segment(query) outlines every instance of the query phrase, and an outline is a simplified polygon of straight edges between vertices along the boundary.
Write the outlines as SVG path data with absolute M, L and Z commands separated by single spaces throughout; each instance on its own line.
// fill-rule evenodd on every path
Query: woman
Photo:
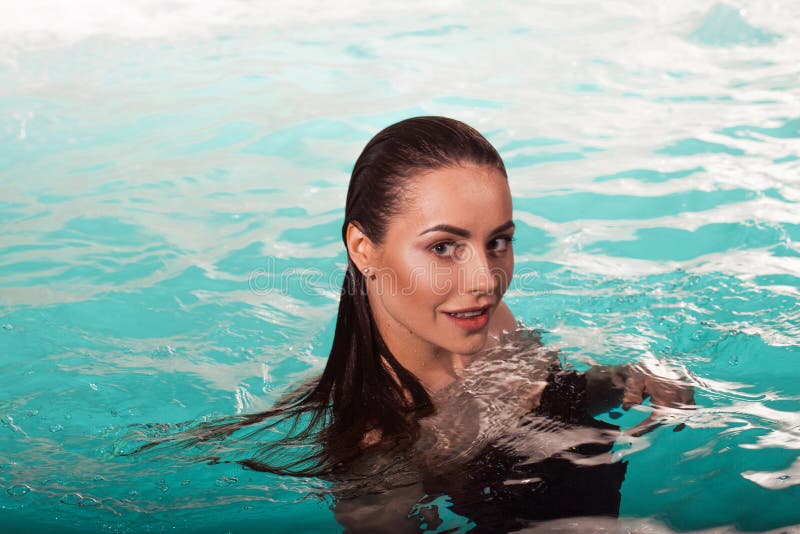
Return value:
M 591 414 L 619 403 L 623 388 L 626 406 L 652 394 L 654 405 L 691 404 L 691 390 L 641 373 L 634 367 L 596 369 L 584 375 L 562 372 L 555 353 L 546 351 L 535 334 L 518 329 L 513 315 L 502 300 L 514 271 L 512 202 L 505 167 L 499 154 L 482 135 L 462 122 L 442 117 L 417 117 L 391 125 L 371 139 L 355 163 L 349 187 L 342 231 L 348 259 L 331 352 L 323 373 L 268 411 L 198 428 L 194 441 L 227 435 L 252 424 L 267 422 L 261 429 L 292 422 L 288 434 L 240 463 L 251 469 L 282 474 L 323 476 L 335 482 L 336 518 L 351 530 L 415 530 L 420 520 L 433 522 L 422 496 L 449 495 L 457 512 L 478 511 L 472 522 L 486 530 L 508 530 L 522 524 L 505 516 L 512 515 L 530 519 L 601 513 L 616 515 L 624 467 L 593 472 L 579 484 L 595 486 L 603 497 L 599 506 L 561 509 L 547 498 L 560 500 L 552 480 L 575 478 L 564 466 L 532 462 L 566 449 L 584 459 L 608 453 L 617 428 L 594 421 Z M 522 465 L 535 465 L 542 477 L 532 476 L 508 490 L 509 473 Z M 537 436 L 551 436 L 555 427 L 559 440 L 537 441 Z M 352 481 L 361 477 L 371 480 L 368 488 Z M 299 456 L 297 450 L 311 446 L 312 452 Z M 538 497 L 538 511 L 526 512 Z M 417 517 L 409 520 L 409 510 L 416 506 Z

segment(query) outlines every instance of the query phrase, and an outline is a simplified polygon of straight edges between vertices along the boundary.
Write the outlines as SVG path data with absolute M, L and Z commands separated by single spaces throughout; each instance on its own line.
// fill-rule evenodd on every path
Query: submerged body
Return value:
M 417 532 L 421 526 L 434 527 L 442 521 L 439 512 L 442 505 L 474 524 L 473 532 L 504 532 L 522 528 L 534 522 L 566 517 L 603 515 L 615 517 L 620 509 L 620 489 L 627 467 L 624 462 L 612 462 L 610 451 L 619 434 L 619 428 L 591 417 L 598 407 L 586 375 L 562 369 L 556 352 L 543 347 L 536 332 L 522 329 L 491 338 L 496 345 L 473 356 L 461 370 L 459 377 L 433 394 L 436 414 L 422 420 L 421 438 L 410 448 L 392 455 L 381 451 L 366 453 L 344 472 L 333 478 L 333 492 L 337 499 L 335 516 L 348 532 Z

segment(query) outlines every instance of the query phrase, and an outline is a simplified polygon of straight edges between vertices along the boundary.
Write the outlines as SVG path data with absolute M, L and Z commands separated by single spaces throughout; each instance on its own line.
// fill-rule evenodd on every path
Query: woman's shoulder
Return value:
M 504 334 L 515 331 L 519 326 L 512 312 L 505 302 L 501 301 L 491 319 L 489 325 L 489 342 L 495 344 L 501 340 Z
M 483 350 L 470 359 L 468 375 L 475 377 L 494 379 L 497 372 L 519 376 L 534 377 L 538 380 L 542 380 L 551 372 L 556 371 L 562 368 L 559 349 L 545 345 L 542 339 L 542 330 L 530 328 L 519 322 L 515 322 L 513 328 L 503 328 L 497 335 L 490 338 Z
M 547 349 L 543 343 L 540 330 L 527 327 L 521 322 L 516 320 L 512 312 L 505 302 L 500 302 L 495 313 L 490 321 L 487 343 L 483 351 L 485 355 L 502 353 L 507 355 L 521 351 L 534 351 L 543 355 L 549 362 L 558 363 L 558 349 Z

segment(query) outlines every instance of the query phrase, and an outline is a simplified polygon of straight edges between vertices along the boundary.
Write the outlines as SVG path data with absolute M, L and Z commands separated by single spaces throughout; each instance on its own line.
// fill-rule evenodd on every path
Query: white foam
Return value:
M 784 470 L 772 472 L 768 472 L 748 471 L 741 473 L 742 477 L 753 482 L 766 489 L 775 490 L 782 490 L 800 484 L 800 458 L 790 466 Z
M 371 1 L 356 0 L 329 2 L 318 0 L 294 0 L 290 2 L 251 2 L 247 0 L 206 0 L 199 2 L 184 0 L 74 0 L 68 3 L 51 0 L 30 0 L 24 3 L 7 0 L 0 0 L 0 42 L 22 46 L 33 44 L 67 43 L 102 35 L 123 38 L 178 38 L 209 35 L 226 28 L 245 27 L 264 27 L 281 28 L 309 23 L 315 24 L 365 18 L 371 19 L 398 12 L 416 12 L 423 15 L 447 8 L 457 8 L 460 2 L 456 0 L 412 0 L 398 3 L 385 0 Z

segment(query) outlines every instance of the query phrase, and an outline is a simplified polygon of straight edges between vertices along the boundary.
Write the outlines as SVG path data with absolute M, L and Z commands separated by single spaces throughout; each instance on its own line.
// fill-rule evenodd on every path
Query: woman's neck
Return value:
M 410 359 L 408 362 L 396 356 L 399 362 L 419 379 L 428 392 L 432 394 L 460 379 L 463 375 L 464 362 L 465 358 L 458 354 L 446 353 L 430 359 Z
M 469 357 L 438 349 L 411 333 L 377 321 L 378 330 L 384 342 L 395 358 L 402 366 L 417 377 L 428 392 L 432 394 L 453 382 L 461 377 L 464 366 L 468 364 Z

